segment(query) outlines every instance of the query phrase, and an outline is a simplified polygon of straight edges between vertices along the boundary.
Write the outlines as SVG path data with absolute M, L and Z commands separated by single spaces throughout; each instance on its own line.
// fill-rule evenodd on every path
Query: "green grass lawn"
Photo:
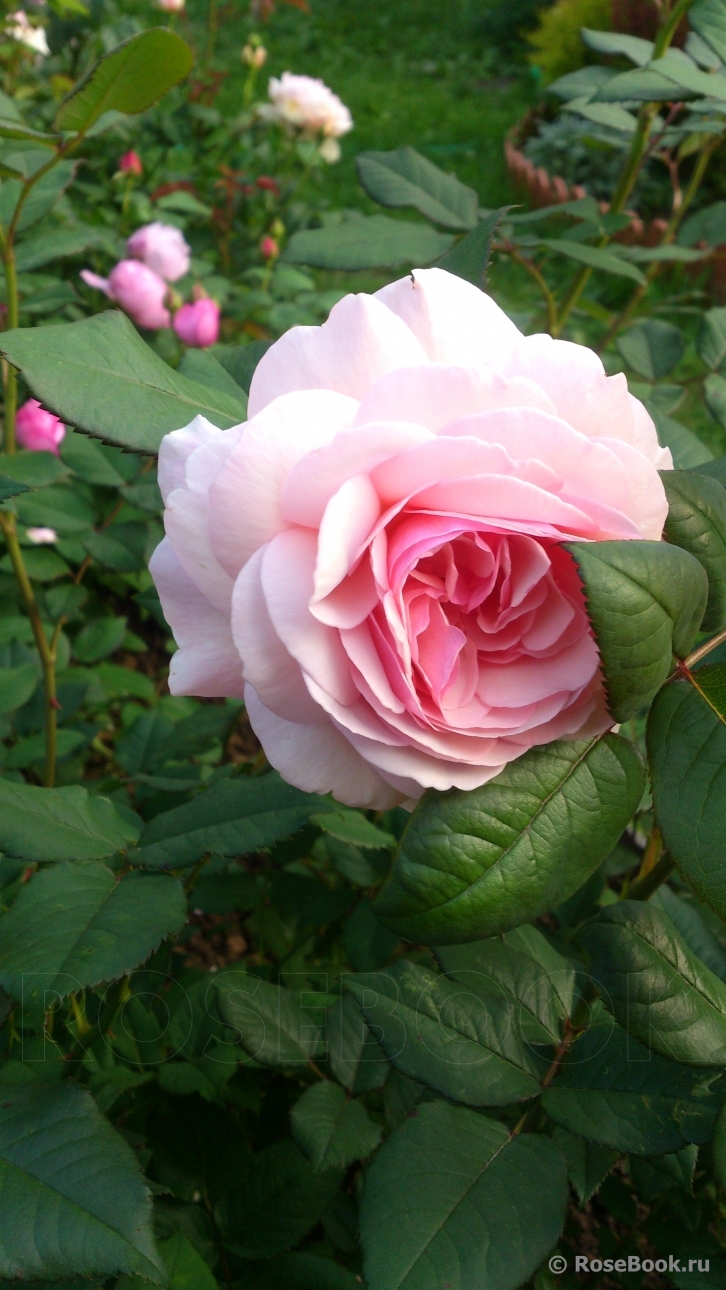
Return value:
M 355 206 L 373 210 L 356 181 L 354 156 L 367 149 L 388 150 L 408 143 L 477 189 L 484 206 L 497 206 L 513 199 L 504 164 L 502 145 L 507 128 L 524 112 L 532 99 L 533 86 L 524 70 L 502 67 L 499 52 L 485 45 L 474 20 L 459 0 L 397 0 L 393 6 L 388 0 L 312 0 L 309 16 L 281 4 L 268 24 L 257 27 L 270 53 L 263 75 L 278 75 L 285 70 L 321 77 L 351 109 L 356 128 L 343 140 L 343 159 L 321 177 L 322 196 L 332 206 Z M 236 60 L 243 31 L 242 22 L 227 20 L 220 28 L 220 53 L 229 66 Z

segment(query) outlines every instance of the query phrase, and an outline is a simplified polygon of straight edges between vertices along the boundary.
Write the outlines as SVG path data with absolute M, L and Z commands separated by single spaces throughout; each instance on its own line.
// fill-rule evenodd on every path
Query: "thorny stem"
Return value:
M 573 1043 L 580 1033 L 580 1029 L 572 1024 L 568 1017 L 565 1021 L 565 1032 L 557 1048 L 552 1062 L 541 1081 L 542 1088 L 546 1089 L 554 1078 L 561 1064 Z M 531 1113 L 536 1108 L 537 1102 L 529 1106 L 510 1133 L 510 1138 L 515 1136 L 522 1132 Z
M 0 526 L 31 625 L 42 666 L 45 700 L 45 753 L 44 786 L 52 787 L 54 783 L 57 745 L 57 714 L 58 704 L 56 694 L 56 654 L 58 638 L 64 619 L 58 620 L 50 644 L 47 639 L 33 590 L 23 559 L 17 536 L 15 515 L 6 511 L 0 511 Z
M 130 995 L 129 978 L 127 974 L 112 985 L 107 992 L 107 1001 L 96 1022 L 85 1031 L 83 1035 L 77 1037 L 71 1049 L 65 1056 L 65 1067 L 64 1074 L 73 1075 L 76 1063 L 83 1060 L 89 1048 L 106 1034 L 113 1023 L 120 1007 L 124 1004 Z
M 677 236 L 678 230 L 699 188 L 709 162 L 716 149 L 723 140 L 721 136 L 717 136 L 713 144 L 704 148 L 699 157 L 678 209 L 674 210 L 660 244 L 661 247 L 672 244 Z M 611 325 L 598 347 L 598 353 L 602 353 L 606 347 L 630 319 L 645 295 L 651 283 L 662 269 L 664 261 L 655 261 L 646 272 L 646 283 L 638 286 L 624 309 Z
M 679 664 L 679 671 L 685 670 L 689 671 L 699 662 L 722 643 L 726 642 L 726 628 L 715 636 L 692 652 L 683 662 Z
M 614 214 L 622 212 L 636 182 L 646 151 L 651 124 L 657 110 L 657 103 L 644 103 L 639 111 L 637 124 L 630 150 L 610 205 L 610 212 Z M 681 20 L 695 0 L 678 0 L 678 2 L 659 28 L 654 45 L 653 60 L 665 55 Z M 583 266 L 576 276 L 562 304 L 553 334 L 559 337 L 566 321 L 588 282 L 592 271 L 589 266 Z M 598 248 L 604 248 L 611 238 L 605 234 L 598 243 Z
M 539 286 L 545 301 L 547 312 L 547 329 L 553 335 L 557 324 L 557 308 L 554 296 L 543 275 L 535 263 L 530 259 L 522 255 L 513 247 L 506 248 L 510 256 L 514 261 L 522 266 L 533 278 Z

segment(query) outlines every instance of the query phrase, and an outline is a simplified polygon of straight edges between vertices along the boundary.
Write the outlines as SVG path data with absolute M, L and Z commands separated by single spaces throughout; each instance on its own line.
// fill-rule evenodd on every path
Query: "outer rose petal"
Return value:
M 236 580 L 232 603 L 232 631 L 235 645 L 244 663 L 245 680 L 251 684 L 266 707 L 283 719 L 311 724 L 326 724 L 328 718 L 311 698 L 304 683 L 300 666 L 290 655 L 275 631 L 268 612 L 261 581 L 262 564 L 266 548 L 261 548 L 249 561 Z
M 480 372 L 489 369 L 499 370 L 503 361 L 518 350 L 523 338 L 516 326 L 490 297 L 478 288 L 455 275 L 435 268 L 426 270 L 417 269 L 410 275 L 381 289 L 374 298 L 380 301 L 403 320 L 417 338 L 431 361 L 473 368 Z M 406 363 L 400 362 L 395 365 L 402 368 Z M 366 385 L 373 384 L 370 375 Z
M 362 295 L 349 295 L 334 306 L 326 323 L 319 327 L 294 327 L 280 338 L 263 356 L 254 372 L 249 395 L 249 415 L 254 417 L 275 398 L 287 392 L 306 389 L 328 389 L 359 399 L 375 379 L 399 367 L 426 363 L 427 355 L 407 326 L 373 297 Z
M 209 497 L 210 507 L 209 530 L 214 551 L 223 568 L 234 578 L 257 549 L 287 527 L 281 508 L 281 497 L 289 472 L 299 460 L 333 439 L 336 434 L 351 424 L 358 406 L 357 402 L 333 391 L 305 390 L 284 395 L 275 400 L 245 426 L 241 439 L 210 489 Z
M 207 498 L 180 487 L 169 495 L 165 512 L 165 524 L 166 534 L 187 574 L 203 594 L 220 612 L 229 614 L 233 582 L 217 561 L 211 546 L 208 528 Z
M 400 369 L 383 377 L 363 396 L 355 423 L 360 426 L 372 422 L 412 422 L 438 432 L 453 420 L 486 411 L 511 406 L 533 408 L 555 414 L 554 406 L 546 394 L 532 382 L 520 376 L 507 381 L 492 371 L 481 372 L 467 368 L 432 363 L 425 367 Z
M 223 433 L 200 414 L 184 428 L 167 434 L 160 445 L 158 461 L 158 483 L 165 503 L 170 492 L 186 483 L 186 464 L 193 451 L 204 443 L 214 439 Z
M 217 612 L 184 571 L 169 540 L 164 538 L 152 554 L 149 567 L 158 591 L 164 613 L 179 647 L 171 659 L 169 685 L 172 694 L 205 697 L 242 697 L 244 689 L 241 660 L 233 642 L 228 615 Z
M 325 726 L 313 726 L 285 721 L 264 707 L 252 687 L 248 685 L 245 690 L 245 701 L 251 725 L 264 747 L 269 761 L 288 782 L 304 791 L 325 794 L 330 792 L 336 800 L 348 805 L 383 811 L 401 803 L 407 795 L 392 788 L 329 721 Z

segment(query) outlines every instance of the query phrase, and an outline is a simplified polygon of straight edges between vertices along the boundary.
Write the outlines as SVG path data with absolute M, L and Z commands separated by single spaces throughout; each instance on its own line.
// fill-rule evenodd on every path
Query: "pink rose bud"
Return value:
M 220 430 L 201 417 L 163 439 L 159 456 L 159 484 L 167 506 L 167 535 L 153 553 L 150 569 L 179 648 L 171 660 L 170 691 L 197 696 L 240 696 L 270 763 L 293 785 L 359 807 L 383 810 L 433 789 L 475 789 L 532 748 L 558 740 L 586 740 L 614 726 L 581 581 L 566 542 L 660 541 L 669 508 L 660 472 L 673 467 L 646 407 L 630 394 L 623 374 L 608 375 L 599 357 L 584 345 L 523 333 L 486 293 L 458 276 L 432 268 L 419 269 L 375 293 L 345 296 L 321 326 L 295 326 L 269 347 L 254 370 L 243 434 Z
M 158 222 L 154 222 L 137 230 L 127 241 L 127 251 L 130 256 L 141 261 L 149 268 L 168 282 L 173 282 L 184 276 L 189 269 L 191 251 L 180 230 L 176 227 Z
M 35 451 L 47 451 L 59 456 L 58 446 L 65 435 L 65 426 L 58 417 L 42 408 L 38 400 L 30 399 L 19 408 L 16 419 L 16 435 L 18 443 L 24 448 Z
M 219 324 L 220 308 L 216 302 L 208 298 L 201 298 L 190 304 L 184 304 L 175 314 L 173 324 L 175 332 L 186 345 L 193 347 L 206 348 L 216 343 L 219 335 Z
M 275 179 L 269 176 L 264 175 L 257 177 L 256 184 L 258 188 L 264 191 L 269 191 L 278 196 L 280 192 L 279 186 Z
M 275 239 L 270 236 L 264 236 L 260 244 L 260 249 L 263 257 L 268 260 L 275 258 L 279 255 L 279 245 Z
M 123 260 L 116 265 L 107 280 L 87 270 L 82 270 L 80 275 L 87 284 L 102 291 L 113 301 L 119 304 L 137 325 L 149 329 L 166 328 L 171 325 L 171 316 L 164 303 L 168 288 L 165 282 L 149 268 L 135 260 Z
M 121 157 L 118 164 L 118 168 L 120 172 L 139 176 L 143 175 L 143 164 L 137 152 L 130 150 Z
M 181 12 L 185 6 L 185 0 L 156 0 L 157 7 L 163 11 L 169 13 L 174 13 Z

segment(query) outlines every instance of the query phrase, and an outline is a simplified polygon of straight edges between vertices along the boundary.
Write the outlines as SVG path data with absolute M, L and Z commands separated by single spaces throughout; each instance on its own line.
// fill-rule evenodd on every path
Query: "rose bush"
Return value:
M 576 571 L 563 540 L 660 539 L 668 507 L 658 470 L 673 465 L 644 407 L 629 394 L 624 375 L 608 377 L 593 351 L 543 335 L 524 337 L 490 297 L 456 276 L 436 269 L 416 272 L 375 294 L 345 297 L 322 327 L 293 328 L 266 353 L 253 375 L 247 424 L 221 432 L 201 418 L 163 440 L 158 474 L 166 506 L 166 536 L 150 564 L 164 610 L 180 647 L 172 661 L 170 685 L 173 694 L 242 696 L 271 764 L 298 787 L 381 810 L 427 789 L 476 788 L 534 745 L 602 732 L 610 726 L 596 648 Z

